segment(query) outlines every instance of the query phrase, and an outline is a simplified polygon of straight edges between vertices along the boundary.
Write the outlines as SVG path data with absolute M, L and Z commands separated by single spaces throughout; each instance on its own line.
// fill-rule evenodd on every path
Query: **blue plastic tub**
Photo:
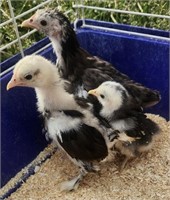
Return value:
M 164 116 L 168 121 L 169 117 L 169 47 L 169 41 L 147 38 L 140 36 L 135 36 L 128 34 L 117 32 L 94 30 L 87 28 L 79 28 L 80 23 L 78 23 L 77 36 L 81 46 L 87 50 L 92 54 L 100 57 L 112 63 L 118 69 L 129 76 L 136 81 L 141 83 L 146 86 L 160 91 L 162 98 L 160 103 L 145 111 Z M 12 72 L 7 72 L 1 79 L 2 94 L 1 111 L 2 115 L 1 134 L 1 184 L 4 185 L 18 172 L 32 161 L 47 144 L 44 136 L 42 133 L 42 122 L 36 109 L 36 103 L 35 94 L 33 89 L 17 88 L 7 92 L 6 87 L 7 83 L 10 79 Z M 116 28 L 124 30 L 151 34 L 165 37 L 169 37 L 169 33 L 164 31 L 143 28 L 117 24 L 87 20 L 91 25 L 99 25 L 103 27 Z M 4 71 L 12 66 L 22 57 L 19 54 L 1 63 L 1 71 Z M 25 55 L 30 54 L 49 43 L 48 38 L 45 38 L 34 45 L 25 51 Z M 55 62 L 56 58 L 51 47 L 50 47 L 41 52 L 41 55 Z M 15 190 L 15 188 L 8 193 Z

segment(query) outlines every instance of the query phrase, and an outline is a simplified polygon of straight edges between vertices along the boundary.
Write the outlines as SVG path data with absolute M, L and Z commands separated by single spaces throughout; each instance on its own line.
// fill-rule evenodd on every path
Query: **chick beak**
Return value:
M 19 86 L 24 86 L 24 83 L 22 81 L 18 81 L 15 77 L 14 74 L 11 79 L 8 83 L 6 89 L 8 90 L 14 87 Z
M 37 25 L 35 21 L 36 15 L 35 13 L 34 15 L 33 15 L 28 19 L 22 22 L 21 27 L 23 27 L 34 28 L 38 30 L 39 28 L 38 23 Z
M 93 95 L 97 97 L 98 95 L 97 91 L 95 89 L 93 90 L 89 90 L 88 93 L 89 94 Z

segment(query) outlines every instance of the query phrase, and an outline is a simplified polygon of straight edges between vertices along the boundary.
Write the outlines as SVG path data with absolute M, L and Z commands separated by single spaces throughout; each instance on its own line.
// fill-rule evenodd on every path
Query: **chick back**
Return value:
M 151 148 L 156 135 L 158 135 L 160 132 L 160 128 L 155 122 L 148 118 L 147 117 L 147 116 L 141 113 L 134 119 L 135 121 L 135 127 L 129 130 L 125 131 L 125 134 L 134 140 L 130 142 L 128 141 L 119 141 L 115 144 L 115 148 L 117 149 L 123 154 L 129 157 L 134 157 L 138 155 L 142 152 L 147 151 Z

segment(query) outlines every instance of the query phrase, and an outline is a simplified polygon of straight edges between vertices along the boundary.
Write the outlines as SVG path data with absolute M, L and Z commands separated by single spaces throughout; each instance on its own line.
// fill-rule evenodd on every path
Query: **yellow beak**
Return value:
M 96 96 L 98 96 L 98 94 L 96 90 L 96 89 L 92 90 L 89 90 L 88 93 L 89 94 Z
M 8 83 L 6 87 L 7 91 L 8 90 L 17 86 L 24 86 L 24 83 L 22 81 L 18 81 L 15 77 L 14 74 L 11 79 Z
M 34 28 L 38 30 L 39 28 L 39 27 L 35 22 L 35 18 L 36 14 L 33 15 L 28 19 L 22 22 L 21 27 L 23 27 Z

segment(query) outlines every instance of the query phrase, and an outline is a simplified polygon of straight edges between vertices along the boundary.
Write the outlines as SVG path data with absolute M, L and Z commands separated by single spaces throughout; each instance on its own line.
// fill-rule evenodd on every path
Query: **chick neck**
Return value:
M 80 48 L 79 43 L 76 37 L 76 35 L 72 27 L 70 26 L 66 27 L 65 27 L 63 31 L 61 33 L 57 33 L 52 36 L 49 37 L 52 43 L 52 45 L 57 57 L 57 66 L 59 70 L 60 75 L 64 78 L 71 80 L 69 76 L 73 74 L 74 74 L 75 67 L 74 64 L 74 60 L 76 55 L 79 51 Z
M 46 110 L 51 111 L 76 109 L 77 107 L 77 105 L 74 99 L 74 97 L 73 95 L 66 92 L 64 86 L 64 81 L 60 79 L 61 80 L 55 80 L 55 79 L 49 83 L 46 87 L 39 87 L 35 88 L 37 98 L 38 102 L 37 101 L 38 111 L 42 113 Z

